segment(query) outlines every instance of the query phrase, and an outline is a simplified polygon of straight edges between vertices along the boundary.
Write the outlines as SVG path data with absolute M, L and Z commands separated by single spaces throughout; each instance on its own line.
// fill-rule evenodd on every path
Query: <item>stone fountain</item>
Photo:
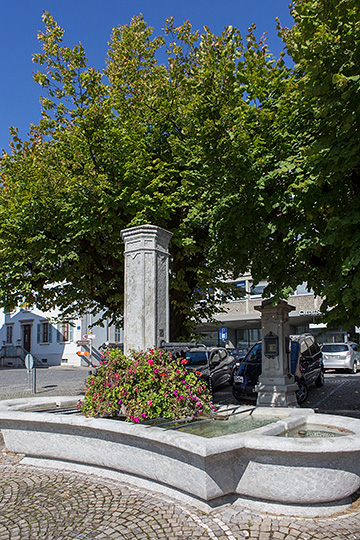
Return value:
M 236 407 L 224 408 L 218 414 L 218 421 L 233 427 L 217 437 L 207 437 L 182 431 L 182 425 L 142 425 L 101 418 L 88 418 L 62 411 L 62 407 L 74 402 L 75 397 L 37 398 L 0 402 L 0 426 L 7 450 L 25 455 L 23 462 L 41 466 L 62 467 L 108 476 L 183 498 L 195 504 L 214 506 L 227 503 L 244 505 L 280 513 L 322 515 L 341 510 L 350 503 L 349 497 L 360 488 L 360 420 L 336 416 L 315 414 L 313 410 L 296 408 L 294 397 L 295 386 L 287 365 L 287 315 L 291 308 L 284 302 L 274 307 L 266 300 L 260 308 L 264 321 L 264 370 L 259 382 L 259 407 L 252 408 Z M 155 347 L 161 339 L 169 340 L 168 289 L 168 244 L 172 234 L 153 226 L 144 226 L 122 231 L 125 247 L 125 350 Z M 265 419 L 263 427 L 250 427 L 247 432 L 241 429 L 242 419 Z M 294 430 L 311 436 L 287 437 Z M 314 437 L 314 433 L 327 433 L 326 437 Z M 234 430 L 237 421 L 239 428 Z

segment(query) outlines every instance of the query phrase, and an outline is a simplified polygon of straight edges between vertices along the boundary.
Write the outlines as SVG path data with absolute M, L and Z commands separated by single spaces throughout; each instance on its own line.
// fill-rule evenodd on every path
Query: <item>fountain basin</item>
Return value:
M 7 449 L 12 452 L 24 454 L 29 457 L 54 460 L 79 465 L 86 465 L 127 474 L 130 479 L 145 479 L 152 482 L 157 488 L 170 487 L 178 492 L 215 505 L 239 498 L 298 506 L 329 505 L 342 501 L 360 488 L 360 420 L 336 416 L 316 414 L 310 409 L 270 408 L 256 408 L 242 412 L 255 418 L 272 417 L 272 423 L 249 431 L 209 438 L 156 426 L 141 425 L 101 418 L 86 418 L 80 415 L 56 414 L 24 410 L 33 407 L 63 405 L 74 402 L 74 397 L 13 399 L 0 403 L 0 426 Z M 343 431 L 344 436 L 324 438 L 286 438 L 278 435 L 304 424 L 315 424 L 319 426 L 330 426 Z

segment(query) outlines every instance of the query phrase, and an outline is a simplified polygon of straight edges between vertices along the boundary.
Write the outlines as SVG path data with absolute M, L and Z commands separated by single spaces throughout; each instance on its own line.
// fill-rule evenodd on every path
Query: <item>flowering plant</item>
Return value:
M 211 402 L 211 395 L 204 382 L 195 374 L 186 370 L 184 366 L 186 361 L 173 359 L 171 355 L 159 349 L 153 349 L 143 352 L 132 352 L 130 356 L 126 356 L 118 349 L 108 351 L 96 374 L 88 377 L 84 401 L 79 403 L 78 409 L 86 416 L 102 416 L 113 417 L 124 415 L 128 421 L 137 422 L 157 418 L 178 419 L 184 417 L 196 417 L 202 414 L 209 414 L 214 408 Z

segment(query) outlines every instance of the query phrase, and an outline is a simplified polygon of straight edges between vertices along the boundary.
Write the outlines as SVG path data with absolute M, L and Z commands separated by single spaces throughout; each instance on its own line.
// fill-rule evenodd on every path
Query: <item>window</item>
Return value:
M 309 343 L 307 343 L 305 339 L 302 339 L 300 343 L 300 352 L 303 357 L 309 357 L 310 355 L 309 347 Z
M 252 288 L 250 292 L 251 296 L 262 296 L 265 289 L 267 285 L 263 284 L 259 284 Z
M 205 351 L 188 351 L 186 352 L 186 356 L 187 364 L 190 365 L 207 365 L 207 355 Z
M 312 294 L 313 292 L 313 291 L 308 289 L 308 285 L 307 282 L 303 282 L 302 284 L 298 285 L 295 291 L 293 291 L 293 295 L 305 295 Z
M 73 337 L 73 328 L 71 324 L 67 322 L 65 323 L 58 323 L 57 328 L 57 342 L 65 342 L 72 341 Z
M 51 324 L 48 323 L 50 322 L 40 322 L 37 327 L 37 342 L 40 343 L 51 343 L 52 339 L 52 328 Z
M 238 281 L 233 283 L 235 284 L 233 285 L 237 285 L 236 286 L 242 294 L 244 296 L 245 296 L 246 290 L 246 281 Z
M 6 327 L 6 343 L 11 344 L 13 343 L 13 326 L 11 325 L 7 326 Z
M 327 344 L 322 346 L 322 352 L 331 353 L 337 353 L 344 352 L 348 352 L 348 345 L 344 344 Z
M 119 343 L 120 341 L 121 343 L 121 328 L 115 327 L 115 342 Z
M 262 362 L 262 343 L 257 343 L 246 356 L 244 360 L 245 363 L 249 363 L 254 364 L 252 363 L 258 364 Z

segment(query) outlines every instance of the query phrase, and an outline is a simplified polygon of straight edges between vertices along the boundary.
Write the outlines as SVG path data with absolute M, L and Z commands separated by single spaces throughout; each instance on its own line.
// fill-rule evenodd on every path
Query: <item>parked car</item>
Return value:
M 303 333 L 301 336 L 290 336 L 290 353 L 291 371 L 298 385 L 297 398 L 298 403 L 300 404 L 306 401 L 308 394 L 308 387 L 313 383 L 319 387 L 324 386 L 324 371 L 321 350 L 314 337 Z M 249 351 L 241 364 L 234 378 L 233 387 L 233 395 L 239 401 L 256 400 L 257 395 L 255 387 L 261 374 L 262 364 L 262 342 L 258 342 Z
M 233 370 L 233 377 L 234 377 L 241 363 L 244 359 L 249 349 L 250 348 L 229 348 L 228 350 L 235 360 Z
M 195 372 L 202 378 L 203 378 L 210 390 L 213 390 L 222 385 L 232 383 L 234 374 L 234 366 L 235 362 L 234 358 L 230 353 L 228 349 L 216 347 L 211 347 L 199 346 L 201 347 L 190 348 L 186 351 L 185 356 L 186 363 L 184 368 Z
M 250 348 L 231 348 L 229 349 L 228 349 L 233 357 L 234 357 L 235 361 L 240 363 L 245 357 L 249 349 Z
M 322 346 L 322 352 L 323 362 L 325 370 L 330 369 L 345 369 L 355 374 L 357 370 L 359 362 L 359 357 L 358 346 L 356 343 L 348 342 L 342 343 L 327 343 Z

